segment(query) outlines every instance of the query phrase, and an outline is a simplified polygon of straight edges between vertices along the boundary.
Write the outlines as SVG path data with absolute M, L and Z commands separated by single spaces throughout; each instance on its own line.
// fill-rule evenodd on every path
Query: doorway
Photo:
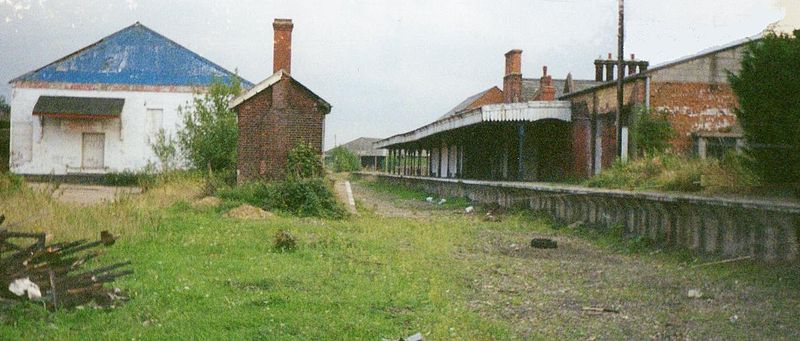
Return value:
M 86 169 L 100 169 L 104 168 L 104 156 L 105 134 L 101 133 L 83 133 L 82 138 L 82 161 L 81 168 Z

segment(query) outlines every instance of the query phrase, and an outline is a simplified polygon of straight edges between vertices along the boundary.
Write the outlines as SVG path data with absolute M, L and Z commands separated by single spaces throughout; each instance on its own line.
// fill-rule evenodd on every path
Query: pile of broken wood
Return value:
M 0 214 L 0 306 L 11 305 L 28 300 L 42 303 L 49 309 L 55 310 L 93 304 L 102 307 L 110 307 L 126 299 L 119 289 L 104 285 L 133 272 L 125 269 L 131 262 L 124 262 L 89 270 L 81 270 L 84 264 L 102 253 L 102 247 L 107 247 L 115 243 L 115 237 L 106 231 L 101 232 L 101 238 L 97 241 L 80 240 L 71 242 L 63 242 L 46 245 L 46 234 L 39 233 L 12 232 L 8 230 L 19 224 L 2 225 L 5 217 Z

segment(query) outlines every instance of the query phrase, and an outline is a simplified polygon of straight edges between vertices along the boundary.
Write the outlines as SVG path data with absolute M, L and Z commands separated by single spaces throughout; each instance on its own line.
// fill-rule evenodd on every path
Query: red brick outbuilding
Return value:
M 288 153 L 297 143 L 309 143 L 321 156 L 323 148 L 325 116 L 331 111 L 331 105 L 290 75 L 291 63 L 291 34 L 293 25 L 290 19 L 276 19 L 273 24 L 275 32 L 273 74 L 238 97 L 232 100 L 229 106 L 237 112 L 239 133 L 238 143 L 237 179 L 239 183 L 257 180 L 280 180 L 284 178 Z

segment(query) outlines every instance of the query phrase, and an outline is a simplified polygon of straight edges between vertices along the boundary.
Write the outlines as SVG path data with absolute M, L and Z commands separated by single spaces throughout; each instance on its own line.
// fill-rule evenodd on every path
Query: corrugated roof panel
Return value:
M 216 78 L 228 81 L 236 75 L 137 22 L 133 25 L 106 37 L 95 43 L 41 68 L 21 76 L 10 82 L 33 81 L 63 83 L 94 84 L 115 84 L 165 86 L 207 86 Z M 243 87 L 251 87 L 252 83 L 242 80 Z

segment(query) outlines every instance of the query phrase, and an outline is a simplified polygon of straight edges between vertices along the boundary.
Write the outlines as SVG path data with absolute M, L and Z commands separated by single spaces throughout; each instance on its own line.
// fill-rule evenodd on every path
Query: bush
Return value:
M 332 190 L 324 178 L 316 178 L 314 179 L 292 179 L 277 183 L 254 182 L 232 187 L 225 187 L 220 189 L 214 194 L 218 197 L 225 200 L 250 204 L 268 210 L 276 210 L 303 217 L 309 216 L 338 219 L 345 216 L 345 211 L 336 200 Z
M 183 128 L 177 132 L 177 144 L 183 156 L 193 168 L 202 170 L 209 169 L 213 171 L 226 171 L 234 170 L 236 166 L 238 129 L 235 112 L 228 108 L 228 103 L 232 98 L 240 93 L 240 84 L 237 79 L 233 79 L 230 84 L 224 83 L 218 79 L 211 84 L 207 93 L 201 96 L 196 95 L 190 108 L 178 108 L 183 120 Z M 169 146 L 161 146 L 153 148 L 165 149 L 168 153 Z M 172 138 L 165 138 L 165 141 L 171 142 Z
M 309 143 L 303 142 L 298 142 L 289 152 L 288 156 L 286 173 L 288 179 L 302 179 L 319 178 L 323 176 L 323 169 L 320 154 Z
M 335 198 L 332 189 L 326 184 L 324 179 L 299 179 L 297 180 L 288 180 L 278 184 L 275 192 L 276 196 L 273 201 L 273 207 L 299 216 L 313 216 L 329 218 L 340 218 L 344 216 L 344 211 Z
M 334 172 L 351 172 L 360 170 L 361 166 L 360 158 L 353 152 L 341 146 L 339 146 L 328 152 L 327 165 L 330 170 Z
M 674 136 L 674 131 L 669 121 L 667 112 L 651 112 L 643 108 L 635 117 L 636 118 L 631 128 L 631 137 L 637 150 L 637 154 L 640 156 L 648 154 L 661 153 L 665 152 L 669 146 L 669 140 Z
M 159 161 L 159 166 L 162 172 L 165 171 L 171 171 L 177 168 L 179 165 L 178 153 L 179 149 L 177 142 L 174 138 L 166 133 L 164 129 L 160 129 L 155 138 L 155 140 L 150 142 L 151 148 Z
M 748 152 L 754 162 L 750 163 L 753 169 L 766 183 L 779 184 L 791 183 L 800 184 L 800 115 L 800 78 L 797 73 L 800 68 L 800 31 L 795 31 L 793 35 L 783 35 L 768 34 L 761 40 L 749 44 L 742 57 L 741 69 L 738 74 L 729 74 L 731 86 L 738 100 L 737 119 L 743 129 L 749 145 Z

